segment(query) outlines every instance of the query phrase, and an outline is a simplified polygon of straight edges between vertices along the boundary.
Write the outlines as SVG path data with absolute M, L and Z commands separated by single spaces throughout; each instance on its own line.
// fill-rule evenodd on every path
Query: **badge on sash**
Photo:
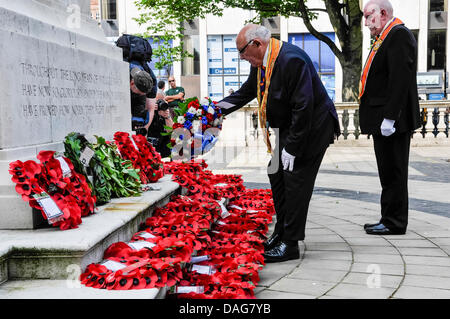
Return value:
M 374 44 L 373 51 L 377 51 L 380 47 L 381 46 L 383 41 L 380 39 L 378 39 Z

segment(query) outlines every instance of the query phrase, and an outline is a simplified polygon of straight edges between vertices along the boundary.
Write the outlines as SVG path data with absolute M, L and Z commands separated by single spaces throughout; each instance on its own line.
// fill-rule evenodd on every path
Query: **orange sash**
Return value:
M 360 79 L 359 88 L 359 100 L 363 96 L 364 92 L 369 71 L 374 58 L 377 52 L 385 39 L 394 26 L 399 25 L 404 23 L 398 18 L 394 18 L 372 45 L 371 50 L 368 57 L 366 62 Z
M 280 51 L 282 45 L 282 41 L 272 38 L 270 39 L 268 50 L 268 56 L 267 65 L 265 73 L 265 89 L 262 95 L 260 83 L 261 81 L 261 67 L 258 67 L 257 84 L 257 98 L 259 106 L 259 115 L 260 125 L 263 131 L 263 137 L 268 149 L 268 153 L 272 153 L 272 149 L 271 145 L 268 125 L 266 115 L 266 109 L 268 92 L 270 84 L 270 81 L 274 65 Z

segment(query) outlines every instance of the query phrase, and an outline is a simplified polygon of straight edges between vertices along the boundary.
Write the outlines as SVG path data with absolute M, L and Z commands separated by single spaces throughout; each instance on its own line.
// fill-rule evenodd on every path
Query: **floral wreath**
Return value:
M 116 132 L 114 135 L 114 140 L 122 157 L 123 158 L 131 161 L 135 169 L 139 170 L 140 179 L 142 184 L 154 183 L 164 176 L 164 166 L 161 160 L 161 156 L 147 140 L 144 136 L 138 135 L 134 135 L 130 138 L 129 134 L 125 132 Z
M 103 289 L 140 289 L 158 287 L 170 287 L 168 298 L 210 299 L 217 298 L 254 298 L 254 289 L 259 279 L 258 271 L 264 266 L 263 247 L 267 225 L 271 222 L 274 211 L 270 190 L 248 190 L 243 187 L 241 177 L 237 175 L 215 175 L 205 169 L 206 163 L 193 161 L 186 163 L 173 162 L 166 167 L 171 173 L 184 179 L 183 185 L 187 195 L 174 195 L 168 204 L 156 209 L 152 217 L 147 218 L 129 242 L 114 243 L 105 250 L 102 263 L 89 265 L 79 279 L 84 285 Z M 203 189 L 216 190 L 213 194 L 206 192 L 191 193 L 187 189 L 192 185 L 200 185 Z M 215 197 L 224 195 L 222 188 L 229 189 L 227 208 Z
M 217 102 L 213 101 L 209 98 L 206 98 L 206 103 L 201 104 L 196 96 L 185 100 L 174 109 L 175 114 L 173 128 L 165 127 L 168 132 L 161 135 L 171 135 L 170 143 L 167 146 L 173 150 L 176 145 L 178 154 L 183 157 L 183 147 L 185 144 L 191 153 L 189 159 L 207 153 L 216 143 L 220 132 L 222 128 L 223 116 L 220 107 L 216 106 Z M 188 130 L 189 135 L 188 137 L 185 130 Z M 174 153 L 172 150 L 172 158 Z
M 37 196 L 44 194 L 50 197 L 63 214 L 54 220 L 48 222 L 53 226 L 59 227 L 62 230 L 77 228 L 82 223 L 81 218 L 94 213 L 96 198 L 92 193 L 91 189 L 84 176 L 76 172 L 72 163 L 68 158 L 61 156 L 55 156 L 55 151 L 42 151 L 36 156 L 40 163 L 30 160 L 23 162 L 19 160 L 10 163 L 10 167 L 9 172 L 12 176 L 12 180 L 16 185 L 16 192 L 21 195 L 23 200 L 28 202 L 31 207 L 41 212 L 44 219 L 48 219 L 44 208 L 40 203 Z
M 88 170 L 93 176 L 92 189 L 96 196 L 98 205 L 105 204 L 113 198 L 136 196 L 141 194 L 141 177 L 139 174 L 139 170 L 134 167 L 131 160 L 123 158 L 119 155 L 118 148 L 114 142 L 106 141 L 103 137 L 95 136 L 97 142 L 92 144 L 87 141 L 82 134 L 76 133 L 72 133 L 67 135 L 64 143 L 66 151 L 65 153 L 73 162 L 77 163 L 76 168 L 80 174 L 86 174 Z M 81 153 L 88 148 L 91 150 L 93 155 L 86 164 L 87 170 L 84 167 L 80 160 Z

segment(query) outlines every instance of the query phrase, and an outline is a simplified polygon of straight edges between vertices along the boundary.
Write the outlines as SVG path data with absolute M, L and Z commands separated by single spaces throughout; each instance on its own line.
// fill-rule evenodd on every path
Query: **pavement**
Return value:
M 379 200 L 381 191 L 373 148 L 370 142 L 354 143 L 338 142 L 328 148 L 319 172 L 310 204 L 305 241 L 298 243 L 302 253 L 300 259 L 266 265 L 260 273 L 261 280 L 255 291 L 256 299 L 364 299 L 450 299 L 450 149 L 446 138 L 443 143 L 412 143 L 409 170 L 409 224 L 406 234 L 385 236 L 367 235 L 363 229 L 363 223 L 376 222 L 381 218 Z M 269 156 L 262 140 L 250 138 L 248 146 L 225 147 L 219 143 L 206 157 L 209 168 L 216 174 L 241 174 L 247 188 L 270 188 L 266 172 Z M 269 229 L 269 235 L 274 227 L 273 222 Z

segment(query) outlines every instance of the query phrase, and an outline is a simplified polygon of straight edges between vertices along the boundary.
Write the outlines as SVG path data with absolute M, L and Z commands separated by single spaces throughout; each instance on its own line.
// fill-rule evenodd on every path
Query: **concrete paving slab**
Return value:
M 448 257 L 448 255 L 445 251 L 440 248 L 418 248 L 402 247 L 398 247 L 399 250 L 402 255 L 411 256 L 431 256 L 444 257 Z
M 356 262 L 371 263 L 377 264 L 375 263 L 394 264 L 398 264 L 402 265 L 403 261 L 400 255 L 384 254 L 371 254 L 355 253 L 354 256 L 354 261 Z
M 403 275 L 397 276 L 393 275 L 389 275 L 381 273 L 377 276 L 378 274 L 374 273 L 370 273 L 362 274 L 364 273 L 351 272 L 343 279 L 342 283 L 348 283 L 360 285 L 373 285 L 377 287 L 384 288 L 397 288 L 403 280 Z
M 442 289 L 438 289 L 426 288 L 406 286 L 402 286 L 397 291 L 394 296 L 395 298 L 410 299 L 450 299 L 450 290 Z
M 407 274 L 404 279 L 403 286 L 410 286 L 426 288 L 433 288 L 446 289 L 450 291 L 450 278 L 446 277 L 442 277 L 438 274 L 435 274 L 435 276 L 412 275 L 411 275 Z
M 306 243 L 306 249 L 309 251 L 318 251 L 322 250 L 329 251 L 327 250 L 336 251 L 350 251 L 352 250 L 350 246 L 344 242 L 345 243 L 335 243 L 331 242 L 329 243 Z
M 299 267 L 300 268 L 304 269 L 308 268 L 319 269 L 342 270 L 348 271 L 350 269 L 352 262 L 349 260 L 332 260 L 320 259 L 312 260 L 308 258 L 305 258 L 301 263 Z
M 370 288 L 365 285 L 358 285 L 347 283 L 342 283 L 327 293 L 326 295 L 332 297 L 334 296 L 355 299 L 387 299 L 392 295 L 395 290 L 392 288 Z
M 365 245 L 367 246 L 361 245 L 352 245 L 350 247 L 355 254 L 389 254 L 398 255 L 399 251 L 395 248 L 397 247 L 389 246 L 371 246 Z
M 392 246 L 392 244 L 390 243 L 385 239 L 381 237 L 368 235 L 365 237 L 346 237 L 345 239 L 348 244 L 352 246 L 354 245 L 365 246 Z
M 308 280 L 289 278 L 283 278 L 270 287 L 271 290 L 278 290 L 276 291 L 295 293 L 311 295 L 315 296 L 319 296 L 323 294 L 330 289 L 335 285 L 334 283 L 324 282 L 312 280 Z
M 406 274 L 411 275 L 421 275 L 432 276 L 446 277 L 450 277 L 450 267 L 446 266 L 433 266 L 420 264 L 418 265 L 408 263 L 406 267 Z
M 305 243 L 314 243 L 333 242 L 344 242 L 344 240 L 339 236 L 335 234 L 330 234 L 332 235 L 313 235 L 305 236 Z
M 307 251 L 309 250 L 305 251 L 305 258 L 312 260 L 320 259 L 333 260 L 338 260 L 351 261 L 352 259 L 352 253 L 347 251 Z
M 327 282 L 336 283 L 340 282 L 347 273 L 347 271 L 332 270 L 318 269 L 306 269 L 299 267 L 287 276 L 290 278 L 309 280 L 315 280 Z
M 267 289 L 264 290 L 255 294 L 255 295 L 257 299 L 314 299 L 317 297 L 313 295 L 312 295 L 293 293 L 287 292 L 283 292 Z
M 430 241 L 432 241 L 435 245 L 442 246 L 450 246 L 450 238 L 431 238 Z
M 364 273 L 366 274 L 373 273 L 374 267 L 374 265 L 379 268 L 379 274 L 403 276 L 405 273 L 404 265 L 398 264 L 393 264 L 375 263 L 377 264 L 369 263 L 361 263 L 357 262 L 352 264 L 351 272 L 357 273 Z
M 413 256 L 404 256 L 405 263 L 408 265 L 412 264 L 413 265 L 417 265 L 436 266 L 443 266 L 450 267 L 450 258 L 446 257 L 433 257 Z
M 414 248 L 425 247 L 434 248 L 437 246 L 436 245 L 426 239 L 422 238 L 424 239 L 411 240 L 403 239 L 389 239 L 389 242 L 393 245 L 397 247 L 409 247 Z

